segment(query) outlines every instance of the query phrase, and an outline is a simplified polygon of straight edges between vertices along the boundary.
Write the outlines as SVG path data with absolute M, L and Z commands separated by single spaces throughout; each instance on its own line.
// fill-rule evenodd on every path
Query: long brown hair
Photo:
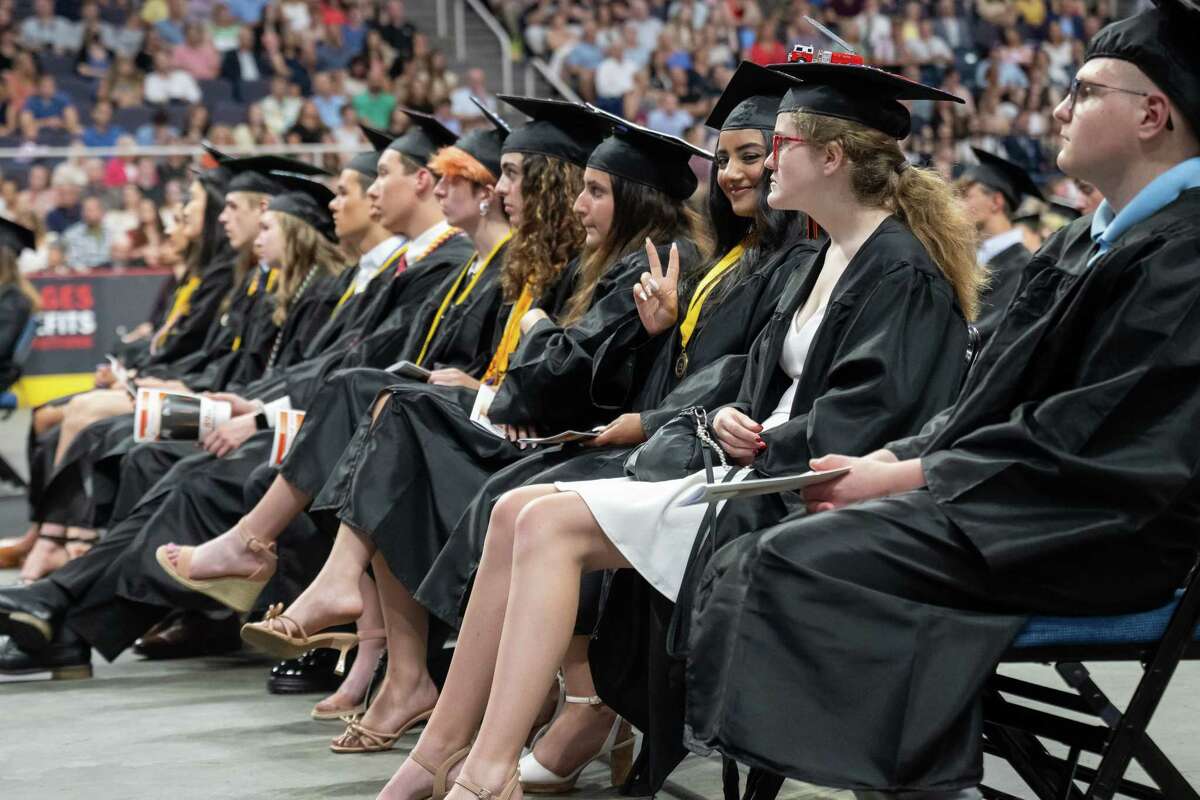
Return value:
M 584 256 L 575 289 L 558 324 L 566 327 L 581 318 L 589 309 L 596 286 L 609 267 L 625 256 L 642 249 L 647 238 L 659 245 L 686 238 L 694 241 L 702 237 L 703 225 L 701 218 L 686 202 L 674 199 L 660 191 L 609 173 L 613 195 L 613 220 L 605 242 Z
M 951 186 L 934 171 L 908 166 L 897 142 L 888 135 L 854 122 L 822 115 L 795 112 L 794 119 L 800 135 L 814 145 L 822 146 L 835 142 L 840 144 L 850 165 L 850 185 L 856 200 L 892 211 L 907 225 L 952 286 L 965 317 L 971 321 L 977 316 L 980 290 L 987 284 L 987 272 L 976 263 L 977 232 L 963 205 Z
M 337 276 L 346 269 L 349 259 L 343 251 L 319 233 L 310 225 L 287 213 L 271 212 L 276 215 L 284 241 L 283 267 L 275 293 L 276 306 L 272 321 L 281 326 L 287 318 L 290 306 L 312 268 L 316 266 L 317 276 L 326 275 Z
M 505 301 L 515 301 L 527 283 L 536 299 L 555 283 L 567 263 L 582 251 L 586 234 L 579 219 L 571 210 L 571 206 L 583 188 L 583 168 L 569 162 L 539 154 L 525 154 L 522 163 L 521 193 L 523 200 L 522 221 L 514 233 L 506 253 L 501 275 L 501 283 Z
M 26 277 L 20 272 L 17 254 L 10 248 L 6 246 L 0 246 L 0 288 L 12 285 L 30 300 L 33 314 L 40 310 L 40 297 L 36 289 Z

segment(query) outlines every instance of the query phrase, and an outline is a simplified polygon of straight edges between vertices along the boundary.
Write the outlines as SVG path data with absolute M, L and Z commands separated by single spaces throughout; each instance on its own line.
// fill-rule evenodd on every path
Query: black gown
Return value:
M 13 284 L 0 289 L 0 392 L 7 391 L 20 376 L 21 370 L 13 361 L 16 348 L 32 314 L 32 303 L 28 297 Z
M 1016 243 L 997 254 L 986 265 L 990 274 L 988 290 L 981 298 L 979 314 L 974 324 L 980 334 L 981 343 L 986 343 L 995 331 L 1009 306 L 1018 293 L 1024 271 L 1032 256 L 1028 249 L 1021 243 Z
M 187 311 L 171 327 L 162 343 L 155 352 L 145 351 L 138 363 L 129 365 L 141 368 L 169 364 L 192 353 L 201 348 L 213 323 L 217 320 L 223 300 L 234 284 L 234 254 L 229 252 L 208 265 L 200 276 L 200 282 L 189 300 Z
M 701 581 L 687 666 L 689 743 L 698 750 L 713 747 L 745 763 L 823 785 L 873 789 L 945 790 L 975 785 L 982 776 L 980 690 L 1028 614 L 1114 614 L 1150 609 L 1167 602 L 1194 561 L 1200 505 L 1196 467 L 1200 460 L 1200 282 L 1200 190 L 1193 189 L 1125 232 L 1103 256 L 1090 238 L 1090 217 L 1076 221 L 1050 239 L 1026 268 L 1022 289 L 971 372 L 959 400 L 917 436 L 887 445 L 900 459 L 920 457 L 928 487 L 811 517 L 792 519 L 739 540 L 718 553 Z
M 752 344 L 769 320 L 786 284 L 797 271 L 806 270 L 817 246 L 806 241 L 759 258 L 759 265 L 718 300 L 712 296 L 704 306 L 687 349 L 687 371 L 682 379 L 675 371 L 682 347 L 678 324 L 672 335 L 649 338 L 636 315 L 615 330 L 611 339 L 602 347 L 593 372 L 593 400 L 612 412 L 624 409 L 639 412 L 644 431 L 650 436 L 686 408 L 698 405 L 711 409 L 736 399 Z M 456 628 L 460 626 L 469 587 L 478 568 L 493 505 L 504 492 L 526 485 L 556 481 L 620 477 L 632 447 L 590 448 L 568 445 L 543 448 L 505 467 L 488 479 L 465 510 L 414 596 L 429 611 Z M 594 625 L 595 612 L 584 613 L 587 603 L 581 603 L 580 632 Z M 631 345 L 639 356 L 635 359 L 607 357 L 629 352 Z M 637 369 L 637 360 L 653 360 L 649 370 Z M 635 383 L 633 376 L 644 373 L 645 379 Z M 686 316 L 687 308 L 680 308 L 680 321 Z
M 516 445 L 479 428 L 468 419 L 477 392 L 459 387 L 435 386 L 411 381 L 387 388 L 392 398 L 377 421 L 366 415 L 330 479 L 312 504 L 315 511 L 336 511 L 338 519 L 371 537 L 396 577 L 411 593 L 417 590 L 463 511 L 492 474 L 526 454 Z M 631 288 L 648 265 L 644 252 L 635 252 L 612 263 L 597 283 L 588 312 L 566 329 L 545 318 L 525 332 L 493 401 L 490 416 L 495 423 L 535 424 L 545 431 L 587 427 L 609 420 L 613 413 L 594 404 L 589 387 L 598 354 L 613 332 L 637 318 Z M 679 245 L 681 268 L 686 271 L 701 258 L 693 243 L 684 239 Z M 611 353 L 613 359 L 637 359 L 631 347 L 622 355 Z M 660 248 L 660 258 L 667 259 L 667 248 Z M 635 384 L 645 376 L 632 376 Z
M 915 434 L 925 422 L 954 401 L 967 370 L 968 329 L 951 287 L 908 228 L 893 216 L 885 220 L 860 248 L 836 284 L 806 358 L 788 422 L 761 434 L 768 447 L 753 460 L 754 477 L 804 473 L 811 458 L 830 453 L 865 454 L 900 436 Z M 631 569 L 615 572 L 589 656 L 599 696 L 647 735 L 626 788 L 637 794 L 655 792 L 684 755 L 682 663 L 667 653 L 668 629 L 685 636 L 691 598 L 710 551 L 704 546 L 689 561 L 677 602 L 674 606 Z M 823 262 L 823 252 L 807 271 L 796 274 L 751 354 L 737 402 L 731 404 L 756 420 L 764 420 L 774 411 L 791 380 L 778 364 L 795 313 L 809 297 Z M 798 495 L 787 493 L 738 499 L 725 504 L 712 534 L 716 549 L 748 532 L 765 527 L 803 509 Z

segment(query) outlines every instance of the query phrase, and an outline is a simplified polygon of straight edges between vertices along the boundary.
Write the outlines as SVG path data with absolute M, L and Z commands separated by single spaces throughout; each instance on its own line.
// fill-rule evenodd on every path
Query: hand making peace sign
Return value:
M 645 244 L 650 271 L 642 273 L 639 283 L 633 287 L 634 300 L 644 328 L 652 337 L 672 328 L 677 321 L 679 312 L 678 289 L 680 266 L 677 246 L 672 243 L 668 263 L 665 272 L 655 246 L 647 237 Z

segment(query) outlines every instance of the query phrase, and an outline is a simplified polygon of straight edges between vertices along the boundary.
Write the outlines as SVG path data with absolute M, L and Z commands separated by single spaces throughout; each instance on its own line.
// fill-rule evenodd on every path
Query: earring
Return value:
M 479 214 L 482 218 L 487 215 L 490 209 L 490 205 L 488 201 L 484 200 L 479 202 Z

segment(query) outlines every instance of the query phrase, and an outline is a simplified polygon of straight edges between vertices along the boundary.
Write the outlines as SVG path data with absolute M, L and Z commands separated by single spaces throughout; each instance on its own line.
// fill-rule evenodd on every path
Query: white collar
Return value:
M 358 269 L 355 279 L 355 295 L 364 291 L 379 270 L 390 256 L 406 242 L 405 237 L 398 235 L 393 235 L 372 248 L 360 258 Z
M 977 262 L 981 265 L 987 265 L 991 260 L 1014 244 L 1023 243 L 1024 237 L 1020 226 L 1015 226 L 1008 231 L 989 237 L 979 247 L 977 253 Z
M 410 266 L 427 255 L 432 247 L 451 227 L 445 220 L 441 220 L 410 241 L 407 253 L 407 262 Z

